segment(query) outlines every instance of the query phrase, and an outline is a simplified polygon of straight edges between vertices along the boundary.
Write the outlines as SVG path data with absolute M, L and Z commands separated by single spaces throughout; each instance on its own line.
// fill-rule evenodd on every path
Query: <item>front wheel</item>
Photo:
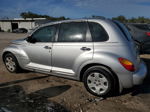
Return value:
M 87 90 L 88 91 L 92 94 L 96 96 L 102 97 L 106 97 L 111 95 L 112 94 L 113 86 L 113 79 L 110 73 L 103 69 L 99 66 L 96 66 L 92 67 L 86 70 L 83 77 L 84 85 Z
M 12 73 L 17 73 L 20 69 L 18 62 L 16 58 L 13 54 L 9 53 L 5 55 L 4 58 L 4 63 L 8 71 Z

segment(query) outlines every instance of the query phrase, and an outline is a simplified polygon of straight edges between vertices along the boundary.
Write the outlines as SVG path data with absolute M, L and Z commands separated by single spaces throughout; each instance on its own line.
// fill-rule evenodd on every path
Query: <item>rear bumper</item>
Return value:
M 138 72 L 137 70 L 133 75 L 133 85 L 137 85 L 142 84 L 144 79 L 146 76 L 147 72 L 147 68 L 144 62 L 141 62 Z

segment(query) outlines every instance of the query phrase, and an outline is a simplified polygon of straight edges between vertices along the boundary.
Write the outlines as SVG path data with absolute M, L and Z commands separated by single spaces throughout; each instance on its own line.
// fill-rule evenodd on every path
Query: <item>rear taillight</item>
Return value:
M 146 32 L 146 35 L 149 36 L 150 36 L 150 32 Z
M 129 71 L 134 72 L 135 70 L 134 64 L 130 61 L 124 58 L 118 58 L 119 61 L 124 68 Z

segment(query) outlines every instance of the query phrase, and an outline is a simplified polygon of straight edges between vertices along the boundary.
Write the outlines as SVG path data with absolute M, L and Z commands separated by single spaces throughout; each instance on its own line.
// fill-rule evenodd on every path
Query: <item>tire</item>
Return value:
M 94 66 L 89 68 L 84 72 L 83 79 L 84 85 L 87 90 L 87 91 L 96 96 L 103 97 L 107 97 L 112 95 L 114 88 L 114 80 L 111 73 L 105 70 L 104 67 L 98 66 Z
M 21 69 L 15 56 L 11 53 L 7 53 L 4 57 L 4 63 L 8 71 L 12 73 L 18 73 Z

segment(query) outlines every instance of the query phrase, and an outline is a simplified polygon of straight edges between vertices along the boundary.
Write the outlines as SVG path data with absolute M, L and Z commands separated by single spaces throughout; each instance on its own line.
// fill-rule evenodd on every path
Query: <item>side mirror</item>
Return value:
M 34 38 L 31 37 L 33 36 L 29 36 L 28 38 L 27 36 L 27 40 L 26 38 L 27 42 L 32 43 L 36 43 L 36 39 Z

